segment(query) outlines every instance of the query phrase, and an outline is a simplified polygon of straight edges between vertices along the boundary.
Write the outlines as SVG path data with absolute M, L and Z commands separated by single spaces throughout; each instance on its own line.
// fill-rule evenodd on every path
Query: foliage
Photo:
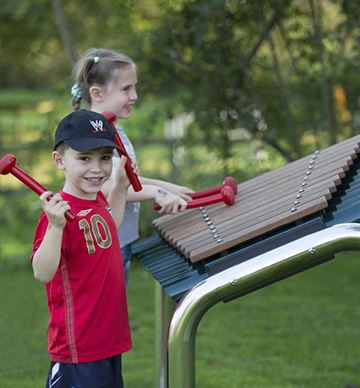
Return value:
M 151 74 L 157 74 L 155 68 L 164 68 L 168 70 L 160 74 L 159 86 L 168 88 L 172 86 L 170 93 L 183 103 L 184 109 L 195 112 L 196 124 L 192 129 L 202 132 L 209 148 L 218 148 L 225 159 L 232 155 L 232 148 L 227 135 L 229 128 L 245 127 L 251 136 L 271 146 L 287 160 L 300 157 L 310 149 L 306 137 L 310 132 L 318 145 L 330 144 L 342 138 L 353 135 L 358 128 L 352 127 L 352 119 L 359 110 L 357 98 L 353 99 L 344 88 L 350 78 L 359 88 L 359 78 L 352 67 L 359 64 L 358 42 L 359 27 L 354 20 L 354 14 L 359 14 L 360 6 L 350 2 L 332 1 L 273 1 L 261 2 L 213 1 L 185 1 L 174 7 L 172 3 L 164 2 L 167 12 L 160 30 L 153 31 L 151 35 L 152 42 L 147 53 L 148 61 L 153 64 Z M 337 88 L 343 89 L 344 97 L 342 106 L 336 93 Z M 348 120 L 339 119 L 339 110 L 346 111 Z M 346 67 L 350 72 L 343 72 Z
M 260 2 L 228 0 L 157 0 L 153 1 L 113 0 L 78 2 L 63 0 L 62 5 L 75 53 L 79 53 L 91 46 L 103 46 L 127 51 L 138 64 L 144 100 L 162 97 L 163 112 L 174 116 L 180 111 L 195 112 L 195 122 L 192 130 L 200 134 L 209 148 L 216 148 L 224 159 L 233 157 L 234 151 L 228 137 L 228 129 L 241 127 L 248 131 L 251 139 L 256 139 L 273 148 L 288 161 L 306 154 L 314 142 L 318 145 L 327 145 L 355 133 L 359 128 L 358 120 L 354 120 L 359 111 L 358 95 L 359 81 L 357 70 L 359 63 L 359 27 L 360 5 L 350 0 L 271 0 Z M 58 17 L 49 1 L 42 0 L 36 3 L 3 0 L 0 18 L 1 49 L 3 53 L 0 69 L 7 75 L 1 79 L 2 86 L 25 85 L 29 87 L 44 86 L 64 90 L 70 87 L 70 63 L 61 39 L 61 29 L 56 32 Z M 309 145 L 309 134 L 314 136 Z M 339 89 L 345 98 L 339 97 Z
M 360 4 L 350 0 L 271 0 L 259 2 L 244 0 L 117 0 L 75 2 L 67 0 L 28 2 L 3 0 L 0 12 L 1 86 L 4 90 L 0 94 L 0 123 L 1 153 L 14 152 L 26 169 L 51 189 L 60 187 L 61 179 L 54 172 L 48 160 L 52 132 L 59 119 L 70 110 L 69 93 L 71 83 L 71 59 L 54 3 L 60 5 L 66 18 L 70 42 L 76 54 L 92 46 L 100 46 L 123 50 L 133 57 L 138 66 L 140 98 L 135 113 L 124 125 L 126 131 L 135 143 L 143 175 L 170 180 L 198 189 L 218 184 L 225 175 L 234 175 L 238 182 L 277 167 L 288 161 L 358 133 L 360 129 L 359 78 Z M 0 177 L 4 224 L 16 241 L 29 241 L 31 221 L 36 212 L 32 194 L 24 189 L 13 195 L 20 186 Z M 184 112 L 193 118 L 186 126 L 183 137 L 171 138 L 164 136 L 165 120 L 179 118 Z M 142 227 L 142 236 L 152 233 L 151 221 L 155 214 L 145 204 Z M 14 220 L 8 206 L 9 200 L 16 207 Z

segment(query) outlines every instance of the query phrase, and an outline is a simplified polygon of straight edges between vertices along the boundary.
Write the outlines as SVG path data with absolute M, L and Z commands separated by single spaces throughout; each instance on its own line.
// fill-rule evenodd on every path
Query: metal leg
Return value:
M 176 304 L 163 290 L 159 283 L 156 281 L 155 290 L 155 383 L 154 388 L 168 388 L 168 366 L 167 343 L 169 324 Z
M 195 388 L 195 339 L 198 325 L 205 312 L 220 301 L 225 301 L 233 299 L 256 290 L 267 285 L 323 262 L 336 253 L 351 250 L 360 250 L 360 224 L 340 224 L 297 240 L 221 272 L 207 279 L 190 290 L 178 304 L 170 324 L 168 344 L 168 374 L 169 388 Z

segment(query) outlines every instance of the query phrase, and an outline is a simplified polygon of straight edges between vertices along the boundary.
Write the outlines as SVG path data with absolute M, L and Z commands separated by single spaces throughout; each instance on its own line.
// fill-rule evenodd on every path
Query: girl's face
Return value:
M 66 179 L 64 187 L 64 191 L 71 195 L 84 199 L 95 199 L 102 186 L 109 177 L 112 170 L 112 163 L 113 149 L 108 147 L 101 148 L 86 152 L 79 152 L 71 148 L 67 148 L 63 154 L 59 154 L 56 150 L 53 154 L 53 158 L 58 168 L 64 171 L 65 177 Z
M 137 75 L 135 66 L 130 66 L 130 65 L 124 68 L 116 70 L 114 80 L 110 82 L 104 87 L 102 88 L 102 93 L 100 105 L 96 106 L 95 109 L 100 112 L 107 111 L 111 111 L 115 113 L 119 119 L 126 119 L 130 116 L 133 106 L 136 102 L 138 97 L 136 88 L 137 84 Z

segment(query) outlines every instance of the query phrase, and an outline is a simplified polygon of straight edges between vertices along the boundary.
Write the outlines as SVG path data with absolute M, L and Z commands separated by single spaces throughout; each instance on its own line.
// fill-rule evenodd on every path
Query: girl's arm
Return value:
M 147 200 L 152 200 L 157 203 L 161 206 L 159 213 L 161 214 L 165 213 L 169 213 L 173 214 L 186 209 L 187 201 L 179 195 L 172 192 L 161 187 L 156 185 L 146 184 L 142 184 L 142 190 L 138 192 L 135 192 L 132 187 L 129 187 L 127 198 L 127 202 L 141 202 Z
M 162 188 L 154 185 L 142 184 L 142 190 L 136 193 L 130 185 L 126 195 L 125 200 L 127 202 L 142 202 L 148 200 L 152 200 L 157 203 L 161 206 L 159 213 L 175 213 L 182 210 L 186 209 L 186 201 L 180 196 Z M 113 185 L 113 178 L 111 181 L 107 181 L 102 187 L 103 194 L 107 197 L 109 202 L 110 195 Z M 118 198 L 120 202 L 123 199 Z
M 192 198 L 187 194 L 193 191 L 186 187 L 177 185 L 163 180 L 141 177 L 140 178 L 143 188 L 140 192 L 134 192 L 130 187 L 128 194 L 128 201 L 141 201 L 149 199 L 152 199 L 162 207 L 159 212 L 160 214 L 169 213 L 173 214 L 186 209 L 187 201 Z
M 161 188 L 171 192 L 174 194 L 178 195 L 184 199 L 186 200 L 190 200 L 191 198 L 188 194 L 194 191 L 188 188 L 189 187 L 182 186 L 169 182 L 157 179 L 147 178 L 143 177 L 139 177 L 142 184 L 154 185 Z
M 186 209 L 187 201 L 192 198 L 185 194 L 192 191 L 191 189 L 171 183 L 160 180 L 141 177 L 140 178 L 142 186 L 142 190 L 138 192 L 134 191 L 130 185 L 126 199 L 127 202 L 142 202 L 148 200 L 153 200 L 161 206 L 159 213 L 161 214 L 166 213 L 175 213 Z M 110 195 L 110 191 L 113 190 L 113 185 L 115 178 L 113 174 L 108 181 L 102 186 L 102 192 L 109 201 Z M 119 167 L 119 158 L 115 158 L 116 162 L 114 164 L 115 174 Z M 122 198 L 118 198 L 119 202 Z M 122 161 L 124 158 L 120 158 Z
M 51 281 L 55 274 L 59 265 L 61 254 L 61 247 L 63 231 L 66 221 L 64 213 L 71 208 L 66 201 L 61 198 L 60 194 L 55 194 L 48 202 L 47 199 L 52 193 L 48 191 L 39 196 L 44 211 L 49 221 L 47 230 L 45 234 L 42 242 L 33 257 L 32 264 L 34 275 L 36 279 L 43 283 Z

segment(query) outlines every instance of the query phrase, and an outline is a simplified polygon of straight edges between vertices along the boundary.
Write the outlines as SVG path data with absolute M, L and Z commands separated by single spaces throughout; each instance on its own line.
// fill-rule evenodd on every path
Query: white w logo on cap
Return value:
M 95 130 L 95 132 L 101 131 L 105 131 L 105 129 L 103 129 L 103 122 L 102 120 L 98 120 L 94 121 L 90 120 L 90 123 Z

